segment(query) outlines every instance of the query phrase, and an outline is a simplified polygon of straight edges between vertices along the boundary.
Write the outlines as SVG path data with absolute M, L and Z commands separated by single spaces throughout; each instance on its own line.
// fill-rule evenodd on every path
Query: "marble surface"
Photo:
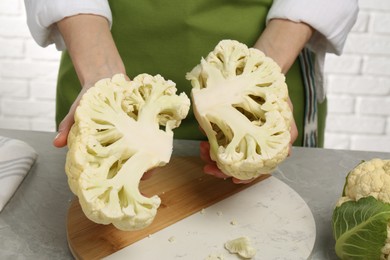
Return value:
M 199 212 L 151 236 L 141 240 L 105 258 L 109 260 L 140 259 L 146 260 L 163 259 L 205 259 L 209 256 L 223 256 L 224 260 L 238 259 L 237 254 L 231 254 L 223 248 L 225 242 L 244 236 L 248 237 L 257 252 L 253 259 L 265 259 L 269 260 L 276 259 L 309 259 L 315 240 L 315 224 L 313 216 L 305 201 L 293 190 L 286 184 L 274 177 L 271 177 Z
M 69 190 L 64 169 L 66 148 L 58 149 L 52 146 L 52 140 L 56 133 L 7 130 L 0 129 L 0 135 L 19 139 L 28 142 L 38 153 L 38 158 L 34 166 L 10 201 L 0 214 L 0 259 L 59 259 L 73 259 L 66 241 L 66 215 L 70 200 L 74 197 Z M 362 160 L 368 160 L 376 157 L 383 158 L 390 158 L 390 153 L 303 148 L 294 148 L 291 155 L 273 175 L 297 192 L 308 205 L 314 217 L 316 228 L 316 238 L 311 259 L 336 259 L 334 251 L 334 241 L 331 228 L 331 217 L 334 205 L 341 193 L 345 177 L 349 170 L 355 166 Z M 175 142 L 175 154 L 186 155 L 195 155 L 199 153 L 197 142 L 191 141 Z

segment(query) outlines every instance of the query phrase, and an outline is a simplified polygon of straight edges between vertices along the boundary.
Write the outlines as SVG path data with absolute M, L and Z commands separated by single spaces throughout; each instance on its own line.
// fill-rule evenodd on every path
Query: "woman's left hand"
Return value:
M 200 142 L 200 156 L 201 158 L 206 164 L 203 169 L 204 173 L 207 174 L 220 178 L 224 179 L 231 178 L 233 183 L 238 184 L 244 184 L 249 183 L 253 181 L 253 179 L 249 180 L 241 180 L 225 174 L 218 168 L 216 162 L 211 159 L 210 154 L 210 146 L 209 142 L 205 141 Z

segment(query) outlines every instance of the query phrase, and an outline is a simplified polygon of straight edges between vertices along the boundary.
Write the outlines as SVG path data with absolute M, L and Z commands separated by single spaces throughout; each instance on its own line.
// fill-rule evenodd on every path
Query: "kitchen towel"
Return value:
M 21 140 L 13 139 L 6 137 L 0 136 L 0 213 L 4 207 L 16 191 L 19 186 L 31 168 L 37 158 L 37 154 L 35 150 L 29 145 Z

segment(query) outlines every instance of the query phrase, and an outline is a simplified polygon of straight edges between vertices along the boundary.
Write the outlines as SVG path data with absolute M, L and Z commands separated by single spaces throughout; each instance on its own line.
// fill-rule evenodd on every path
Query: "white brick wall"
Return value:
M 0 35 L 0 127 L 3 128 L 54 131 L 55 127 L 54 119 L 55 99 L 54 101 L 56 78 L 60 53 L 52 46 L 45 49 L 38 46 L 32 39 L 26 23 L 24 4 L 23 0 L 0 0 Z
M 390 0 L 359 0 L 360 12 L 359 17 L 348 39 L 342 56 L 328 55 L 325 66 L 325 74 L 328 91 L 329 113 L 327 123 L 325 147 L 329 148 L 363 150 L 390 151 Z M 54 119 L 55 93 L 56 77 L 60 53 L 52 46 L 48 48 L 41 48 L 32 40 L 27 27 L 23 0 L 0 0 L 0 9 L 0 42 L 0 127 L 4 128 L 55 131 Z
M 359 150 L 390 151 L 390 1 L 386 0 L 359 0 L 360 11 L 358 20 L 349 36 L 342 56 L 328 55 L 326 60 L 325 69 L 328 92 L 329 110 L 326 132 L 325 146 L 330 148 Z

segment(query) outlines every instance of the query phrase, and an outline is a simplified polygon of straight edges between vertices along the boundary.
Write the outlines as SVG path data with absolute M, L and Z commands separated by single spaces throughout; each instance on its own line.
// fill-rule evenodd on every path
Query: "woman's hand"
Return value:
M 244 184 L 249 183 L 254 180 L 240 180 L 236 178 L 229 176 L 225 174 L 217 167 L 216 162 L 211 159 L 210 154 L 210 146 L 208 142 L 203 140 L 200 144 L 200 156 L 201 158 L 206 164 L 203 169 L 204 173 L 214 176 L 218 178 L 226 179 L 228 178 L 232 178 L 232 182 L 236 184 Z
M 68 113 L 59 125 L 58 129 L 58 133 L 54 140 L 53 141 L 53 145 L 59 148 L 67 145 L 67 139 L 69 132 L 71 128 L 74 123 L 74 115 L 77 107 L 80 101 L 82 96 L 87 90 L 87 89 L 92 86 L 84 86 L 79 94 L 77 98 L 72 105 Z
M 278 19 L 274 19 L 269 22 L 266 28 L 257 41 L 254 47 L 260 50 L 275 61 L 281 68 L 282 73 L 286 74 L 313 33 L 313 29 L 305 23 L 298 23 L 286 20 Z M 210 146 L 208 142 L 202 142 L 200 146 L 200 157 L 206 162 L 206 166 L 204 168 L 204 172 L 219 178 L 230 178 L 220 170 L 219 170 L 215 162 L 210 157 Z M 289 146 L 289 155 L 293 144 L 298 136 L 298 131 L 294 118 L 291 123 L 290 134 L 291 137 Z M 233 183 L 247 183 L 253 180 L 246 181 L 242 181 L 236 178 L 232 178 Z M 289 97 L 288 101 L 292 111 L 293 109 L 293 105 Z
M 59 30 L 62 34 L 77 74 L 81 84 L 83 86 L 78 96 L 72 105 L 68 113 L 61 122 L 58 128 L 58 133 L 53 141 L 53 145 L 57 147 L 63 147 L 67 145 L 67 138 L 70 130 L 74 123 L 74 114 L 84 93 L 98 81 L 104 78 L 111 78 L 116 74 L 122 74 L 126 75 L 125 67 L 117 49 L 111 34 L 108 22 L 104 17 L 94 15 L 82 14 L 65 18 L 57 23 Z M 143 175 L 142 180 L 149 179 L 152 175 L 155 169 L 151 169 Z
M 72 105 L 68 113 L 59 126 L 57 135 L 52 144 L 57 147 L 62 147 L 67 145 L 67 137 L 74 122 L 74 114 L 83 94 L 99 80 L 105 78 L 110 78 L 114 75 L 120 73 L 126 75 L 125 67 L 117 49 L 111 34 L 108 21 L 103 16 L 85 14 L 81 14 L 65 18 L 57 23 L 58 29 L 63 37 L 77 74 L 81 84 L 82 88 L 77 98 Z
M 206 141 L 204 141 L 200 143 L 200 157 L 206 164 L 203 169 L 204 173 L 215 176 L 215 177 L 220 178 L 226 179 L 227 178 L 231 178 L 231 176 L 229 176 L 223 173 L 217 166 L 216 162 L 211 159 L 210 154 L 210 144 Z M 295 123 L 295 120 L 292 120 L 291 125 L 290 132 L 291 140 L 290 138 L 289 151 L 289 155 L 290 155 L 293 143 L 294 143 L 298 136 L 298 132 L 297 127 Z M 254 180 L 240 180 L 236 178 L 232 178 L 233 183 L 240 184 L 244 184 L 249 183 Z M 290 106 L 291 110 L 293 110 L 293 106 L 292 103 L 290 99 L 288 99 L 288 102 Z

